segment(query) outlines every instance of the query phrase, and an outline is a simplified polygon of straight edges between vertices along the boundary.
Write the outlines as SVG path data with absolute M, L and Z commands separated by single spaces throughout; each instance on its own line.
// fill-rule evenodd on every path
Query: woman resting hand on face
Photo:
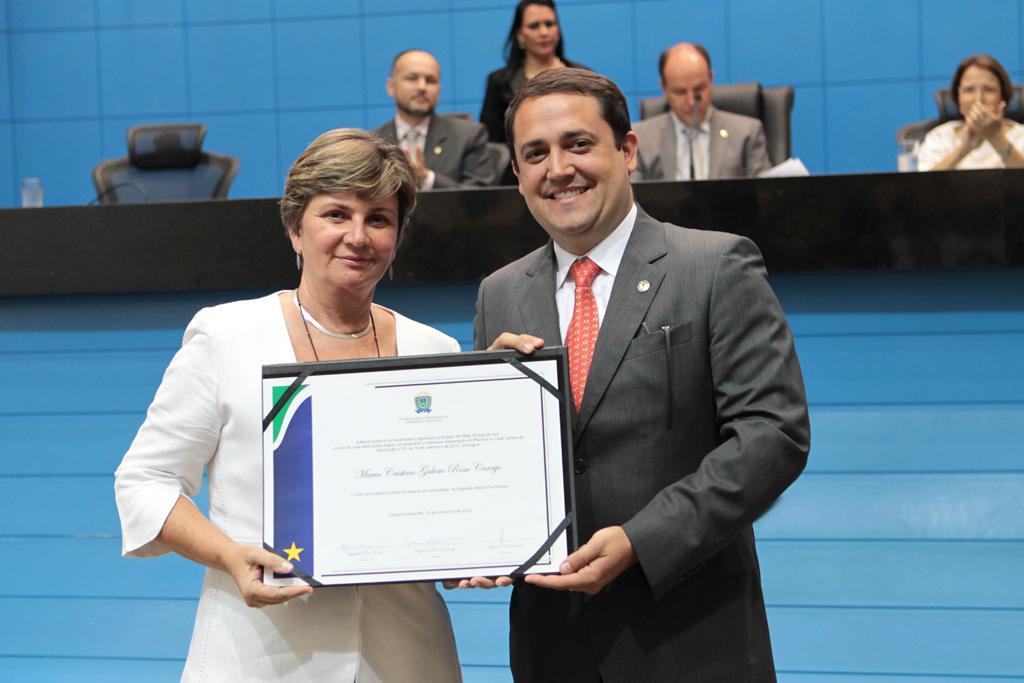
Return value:
M 187 327 L 182 346 L 168 368 L 144 422 L 116 474 L 115 487 L 126 556 L 151 557 L 174 551 L 207 567 L 182 681 L 250 681 L 367 682 L 460 681 L 460 670 L 448 613 L 432 582 L 311 589 L 307 586 L 274 587 L 261 583 L 264 567 L 287 574 L 294 566 L 262 547 L 261 367 L 272 364 L 458 351 L 460 345 L 452 338 L 373 303 L 375 287 L 391 265 L 406 222 L 415 205 L 416 175 L 402 149 L 361 130 L 341 129 L 326 132 L 311 143 L 290 168 L 280 210 L 301 274 L 297 289 L 200 310 Z M 209 478 L 209 518 L 189 500 L 201 487 L 204 468 Z
M 1012 96 L 1012 85 L 1008 74 L 998 61 L 987 55 L 981 54 L 968 57 L 962 62 L 953 76 L 951 92 L 956 99 L 962 120 L 950 121 L 931 130 L 922 143 L 918 156 L 918 170 L 980 169 L 1024 167 L 1024 125 L 1003 118 L 1006 107 Z

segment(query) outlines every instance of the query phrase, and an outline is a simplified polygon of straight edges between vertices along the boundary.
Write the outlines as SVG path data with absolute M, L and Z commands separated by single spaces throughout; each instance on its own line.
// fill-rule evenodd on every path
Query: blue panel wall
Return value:
M 797 338 L 811 405 L 813 448 L 807 471 L 756 526 L 776 662 L 782 683 L 854 683 L 1024 681 L 1024 407 L 1024 270 L 976 272 L 814 274 L 777 276 L 773 280 Z M 0 563 L 31 570 L 0 588 L 0 654 L 5 680 L 176 681 L 187 647 L 202 572 L 177 556 L 146 561 L 121 559 L 111 474 L 129 443 L 188 319 L 201 306 L 259 293 L 218 294 L 0 299 L 0 413 Z M 507 591 L 446 592 L 467 682 L 507 682 Z M 475 285 L 383 286 L 377 300 L 438 327 L 469 346 Z
M 15 186 L 23 176 L 41 175 L 49 204 L 85 203 L 93 198 L 90 170 L 101 159 L 124 154 L 124 130 L 137 123 L 197 120 L 212 126 L 207 148 L 238 156 L 242 167 L 232 191 L 233 197 L 275 196 L 290 162 L 316 132 L 343 125 L 375 127 L 392 112 L 383 86 L 393 54 L 412 45 L 434 51 L 444 68 L 441 110 L 479 113 L 486 73 L 501 65 L 501 48 L 511 17 L 512 0 L 305 0 L 5 0 L 0 3 L 0 136 L 0 207 L 16 204 Z M 796 85 L 793 150 L 814 173 L 895 170 L 894 134 L 901 125 L 933 115 L 932 91 L 946 84 L 957 63 L 967 54 L 987 50 L 1001 60 L 1016 80 L 1024 74 L 1024 0 L 706 0 L 564 0 L 559 4 L 568 56 L 616 78 L 636 114 L 640 98 L 658 94 L 657 56 L 665 46 L 683 40 L 701 41 L 711 50 L 717 81 Z

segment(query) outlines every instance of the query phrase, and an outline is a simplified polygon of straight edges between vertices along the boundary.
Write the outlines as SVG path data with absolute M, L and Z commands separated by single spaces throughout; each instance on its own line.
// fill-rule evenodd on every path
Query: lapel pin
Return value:
M 433 148 L 433 153 L 436 155 L 441 155 L 443 150 L 441 146 L 439 145 L 438 145 Z
M 636 286 L 638 292 L 642 293 L 647 292 L 650 288 L 650 282 L 647 280 L 640 280 Z
M 721 138 L 725 139 L 729 137 L 729 132 L 725 129 L 720 129 L 719 134 Z

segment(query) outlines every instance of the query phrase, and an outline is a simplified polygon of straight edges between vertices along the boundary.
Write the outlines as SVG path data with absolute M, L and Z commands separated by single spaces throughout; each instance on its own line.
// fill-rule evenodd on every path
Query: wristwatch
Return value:
M 1007 142 L 1003 147 L 998 150 L 998 154 L 1002 159 L 1006 159 L 1011 155 L 1013 148 L 1011 143 Z

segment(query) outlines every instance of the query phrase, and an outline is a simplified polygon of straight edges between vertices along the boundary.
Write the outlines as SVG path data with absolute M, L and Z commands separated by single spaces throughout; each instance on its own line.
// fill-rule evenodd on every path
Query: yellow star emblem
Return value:
M 301 561 L 300 554 L 305 548 L 298 548 L 293 540 L 291 547 L 284 550 L 287 556 L 287 561 Z

